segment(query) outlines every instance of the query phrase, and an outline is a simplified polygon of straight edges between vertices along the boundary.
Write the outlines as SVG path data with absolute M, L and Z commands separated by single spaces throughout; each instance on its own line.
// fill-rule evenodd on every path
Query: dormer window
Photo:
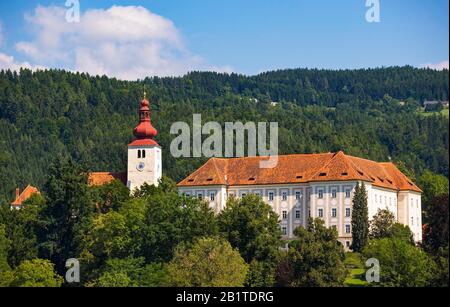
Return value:
M 320 177 L 324 177 L 327 176 L 327 173 L 320 173 L 319 175 Z

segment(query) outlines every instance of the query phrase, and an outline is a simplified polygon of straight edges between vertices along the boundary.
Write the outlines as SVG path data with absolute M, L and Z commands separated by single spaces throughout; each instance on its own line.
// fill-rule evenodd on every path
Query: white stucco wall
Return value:
M 127 184 L 130 190 L 131 191 L 142 186 L 145 183 L 152 185 L 158 186 L 160 180 L 162 176 L 162 169 L 161 148 L 157 146 L 129 146 L 128 151 Z M 141 152 L 145 149 L 145 158 L 141 157 L 141 158 L 138 157 L 138 153 L 139 149 Z M 141 163 L 144 163 L 144 168 L 140 170 L 137 166 Z
M 211 207 L 217 213 L 224 209 L 228 197 L 232 195 L 239 197 L 249 194 L 259 194 L 265 202 L 269 204 L 280 217 L 280 228 L 286 232 L 285 239 L 294 238 L 294 228 L 301 226 L 306 227 L 309 214 L 314 218 L 318 218 L 321 210 L 326 227 L 336 227 L 339 239 L 343 245 L 347 247 L 351 245 L 351 225 L 352 201 L 355 187 L 357 182 L 349 182 L 326 182 L 302 184 L 246 186 L 230 186 L 227 191 L 226 186 L 180 187 L 179 192 L 198 197 L 202 195 L 207 197 Z M 410 224 L 404 222 L 399 218 L 398 198 L 397 191 L 376 187 L 366 183 L 366 187 L 368 194 L 369 219 L 372 219 L 379 209 L 388 209 L 395 215 L 399 222 L 407 224 L 415 234 L 416 241 L 420 241 L 422 236 L 421 223 L 421 213 L 420 194 L 407 192 L 404 198 L 408 203 L 405 220 L 409 220 Z M 209 194 L 214 191 L 216 195 L 214 201 L 210 200 Z M 414 225 L 410 225 L 412 218 L 414 219 Z M 333 216 L 333 209 L 335 209 L 336 216 Z M 269 196 L 273 194 L 273 199 Z

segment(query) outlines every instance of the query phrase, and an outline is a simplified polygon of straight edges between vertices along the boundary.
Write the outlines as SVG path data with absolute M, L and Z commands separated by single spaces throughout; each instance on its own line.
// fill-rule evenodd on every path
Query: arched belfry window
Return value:
M 146 151 L 144 150 L 142 150 L 142 158 L 145 158 L 146 156 Z
M 138 159 L 142 158 L 141 157 L 141 150 L 138 150 Z

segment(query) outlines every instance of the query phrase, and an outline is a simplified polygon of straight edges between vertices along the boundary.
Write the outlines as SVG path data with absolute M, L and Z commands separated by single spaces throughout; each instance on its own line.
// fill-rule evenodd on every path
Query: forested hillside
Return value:
M 23 186 L 29 183 L 39 187 L 43 185 L 51 161 L 59 155 L 70 155 L 76 160 L 87 164 L 92 171 L 121 171 L 126 169 L 126 146 L 132 138 L 132 129 L 137 123 L 137 108 L 145 86 L 155 109 L 152 115 L 153 124 L 160 131 L 157 140 L 163 147 L 164 174 L 178 181 L 200 165 L 205 159 L 173 159 L 168 150 L 172 137 L 169 132 L 171 124 L 177 121 L 192 122 L 192 113 L 201 113 L 203 122 L 214 120 L 222 123 L 228 121 L 268 121 L 280 123 L 280 153 L 311 153 L 343 150 L 349 154 L 381 161 L 392 160 L 419 177 L 426 169 L 448 176 L 449 118 L 444 116 L 424 116 L 417 111 L 424 100 L 449 100 L 449 72 L 407 67 L 337 71 L 300 69 L 271 72 L 249 77 L 240 75 L 195 72 L 179 78 L 149 78 L 143 81 L 131 82 L 54 70 L 33 72 L 23 69 L 19 73 L 0 71 L 0 202 L 11 201 L 16 186 Z M 275 107 L 270 102 L 279 102 Z

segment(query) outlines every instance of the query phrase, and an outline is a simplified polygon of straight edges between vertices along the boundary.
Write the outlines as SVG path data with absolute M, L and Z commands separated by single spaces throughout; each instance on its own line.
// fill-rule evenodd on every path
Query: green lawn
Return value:
M 443 109 L 442 111 L 438 113 L 439 112 L 428 112 L 420 111 L 419 114 L 421 114 L 421 115 L 426 117 L 435 115 L 440 114 L 446 117 L 449 117 L 449 109 Z
M 367 286 L 367 282 L 365 280 L 365 275 L 366 269 L 365 271 L 364 265 L 361 258 L 361 255 L 357 253 L 352 253 L 348 252 L 350 253 L 346 253 L 345 265 L 349 272 L 349 273 L 344 283 L 346 287 L 363 287 Z

